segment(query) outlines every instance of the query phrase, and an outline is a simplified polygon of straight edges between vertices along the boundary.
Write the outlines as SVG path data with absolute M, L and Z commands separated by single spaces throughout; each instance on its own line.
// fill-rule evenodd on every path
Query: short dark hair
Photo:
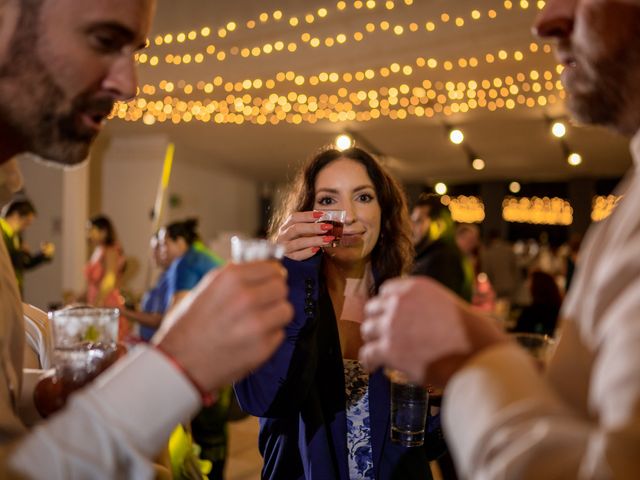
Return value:
M 29 200 L 25 199 L 21 199 L 10 202 L 3 210 L 3 214 L 2 216 L 6 218 L 14 214 L 16 214 L 21 217 L 25 217 L 29 215 L 36 215 L 37 213 L 35 208 L 33 204 Z
M 182 221 L 177 221 L 170 224 L 165 228 L 166 235 L 174 241 L 181 237 L 185 240 L 186 244 L 190 246 L 196 241 L 200 239 L 197 229 L 199 222 L 197 218 L 189 218 Z
M 427 207 L 428 211 L 427 215 L 432 220 L 434 220 L 445 217 L 452 217 L 449 208 L 442 203 L 442 196 L 437 194 L 429 193 L 422 193 L 414 205 L 414 207 Z
M 375 291 L 386 280 L 400 275 L 409 271 L 413 260 L 413 248 L 411 240 L 410 227 L 406 198 L 403 189 L 384 167 L 367 152 L 355 147 L 341 151 L 333 148 L 322 150 L 302 166 L 290 188 L 287 198 L 270 224 L 270 236 L 274 237 L 282 224 L 291 213 L 312 210 L 315 202 L 315 184 L 318 174 L 328 165 L 339 158 L 352 160 L 364 166 L 374 186 L 381 210 L 381 225 L 379 238 L 371 254 L 371 260 L 376 279 Z
M 96 215 L 91 217 L 89 221 L 90 225 L 101 231 L 105 232 L 106 236 L 104 241 L 105 245 L 109 246 L 113 246 L 117 240 L 117 236 L 112 221 L 105 215 Z

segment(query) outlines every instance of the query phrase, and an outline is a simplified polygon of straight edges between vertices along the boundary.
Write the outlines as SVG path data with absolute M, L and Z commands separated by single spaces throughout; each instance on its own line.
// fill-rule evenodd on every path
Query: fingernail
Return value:
M 316 218 L 321 218 L 324 214 L 323 212 L 319 211 L 314 211 L 313 213 L 313 217 Z
M 324 236 L 322 239 L 324 243 L 328 243 L 334 240 L 336 238 L 333 236 Z
M 311 250 L 313 254 L 317 253 L 320 249 L 319 247 L 312 247 Z
M 321 229 L 325 231 L 328 231 L 332 229 L 333 227 L 333 226 L 329 224 L 324 223 L 322 224 L 321 225 Z

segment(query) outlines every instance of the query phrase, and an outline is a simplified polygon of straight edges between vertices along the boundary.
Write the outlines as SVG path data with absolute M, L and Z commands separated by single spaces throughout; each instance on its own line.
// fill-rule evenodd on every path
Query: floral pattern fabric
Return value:
M 374 480 L 373 467 L 369 407 L 369 376 L 362 368 L 359 362 L 355 360 L 343 359 L 344 364 L 346 396 L 347 440 L 349 475 L 351 480 Z

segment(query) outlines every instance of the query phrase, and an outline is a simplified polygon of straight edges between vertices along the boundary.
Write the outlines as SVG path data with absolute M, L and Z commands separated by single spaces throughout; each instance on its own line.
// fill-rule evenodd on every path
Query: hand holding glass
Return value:
M 319 223 L 325 223 L 331 225 L 332 229 L 324 233 L 326 235 L 335 237 L 334 238 L 330 246 L 335 247 L 339 245 L 343 232 L 344 224 L 346 220 L 346 210 L 322 210 L 323 215 L 316 221 Z
M 40 413 L 45 417 L 62 408 L 71 394 L 90 382 L 112 364 L 124 353 L 124 348 L 117 345 L 119 310 L 114 308 L 103 308 L 82 307 L 63 309 L 48 313 L 53 332 L 54 352 L 54 372 L 40 381 L 34 392 L 34 401 Z

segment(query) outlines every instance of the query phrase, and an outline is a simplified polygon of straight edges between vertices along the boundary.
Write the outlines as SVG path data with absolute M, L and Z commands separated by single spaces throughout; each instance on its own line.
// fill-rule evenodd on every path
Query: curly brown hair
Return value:
M 372 267 L 376 278 L 374 294 L 385 280 L 410 272 L 414 251 L 411 239 L 411 231 L 406 197 L 401 186 L 380 163 L 364 150 L 356 147 L 341 151 L 333 148 L 322 150 L 301 167 L 290 187 L 285 200 L 270 222 L 269 236 L 274 238 L 280 227 L 289 215 L 295 212 L 313 210 L 315 199 L 315 185 L 317 176 L 327 165 L 336 160 L 346 158 L 362 164 L 373 183 L 381 210 L 381 226 L 379 238 L 371 254 Z

